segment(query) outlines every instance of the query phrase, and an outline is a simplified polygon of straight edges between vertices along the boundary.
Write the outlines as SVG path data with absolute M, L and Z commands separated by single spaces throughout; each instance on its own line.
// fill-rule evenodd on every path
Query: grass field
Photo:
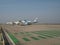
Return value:
M 23 37 L 22 39 L 25 41 L 30 41 L 32 40 L 28 39 L 28 37 L 32 39 L 33 40 L 37 40 L 50 38 L 60 37 L 60 31 L 50 30 L 52 31 L 41 31 L 29 32 L 24 32 L 14 33 L 14 35 L 24 36 Z M 35 35 L 35 36 L 34 37 L 34 35 Z
M 3 28 L 7 30 L 9 33 L 8 34 L 13 41 L 15 43 L 21 42 L 19 43 L 22 45 L 60 45 L 60 25 L 33 25 L 25 26 L 13 25 L 15 26 L 11 25 L 4 25 Z

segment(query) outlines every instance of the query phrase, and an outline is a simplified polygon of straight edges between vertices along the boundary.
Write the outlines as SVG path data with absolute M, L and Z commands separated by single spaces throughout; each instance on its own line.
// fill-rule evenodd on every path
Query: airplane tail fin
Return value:
M 36 23 L 37 23 L 37 19 L 39 18 L 35 18 L 33 22 Z

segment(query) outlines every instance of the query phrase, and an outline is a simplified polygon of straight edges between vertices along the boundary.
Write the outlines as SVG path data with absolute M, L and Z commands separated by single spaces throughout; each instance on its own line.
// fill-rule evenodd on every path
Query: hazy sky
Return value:
M 34 20 L 35 17 L 38 17 L 40 19 L 38 21 L 41 23 L 60 23 L 60 0 L 0 0 L 0 22 L 3 22 L 1 23 L 9 21 L 13 21 L 17 20 L 22 19 Z

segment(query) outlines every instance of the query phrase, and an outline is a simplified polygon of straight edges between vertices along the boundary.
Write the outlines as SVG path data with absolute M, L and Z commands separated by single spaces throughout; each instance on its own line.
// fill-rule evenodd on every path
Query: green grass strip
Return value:
M 15 35 L 14 37 L 11 33 L 8 33 L 8 34 L 15 44 L 19 42 L 19 41 L 16 37 L 15 39 Z
M 39 40 L 39 39 L 35 37 L 30 37 L 35 40 Z
M 53 36 L 46 34 L 42 34 L 43 36 L 47 36 L 48 37 L 53 38 Z
M 27 38 L 21 38 L 26 41 L 31 41 Z
M 41 35 L 37 37 L 41 38 L 46 39 L 46 37 L 42 35 Z

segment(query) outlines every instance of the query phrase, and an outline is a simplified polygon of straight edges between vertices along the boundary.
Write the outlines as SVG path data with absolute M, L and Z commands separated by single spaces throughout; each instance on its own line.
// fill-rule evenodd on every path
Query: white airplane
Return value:
M 12 23 L 15 24 L 17 25 L 21 23 L 18 21 Z
M 37 19 L 39 18 L 35 18 L 33 21 L 25 20 L 19 21 L 23 24 L 21 25 L 30 25 L 38 22 Z
M 5 24 L 16 24 L 16 25 L 20 23 L 21 22 L 17 21 L 15 22 L 8 22 Z
M 8 22 L 5 24 L 13 24 L 13 22 Z

